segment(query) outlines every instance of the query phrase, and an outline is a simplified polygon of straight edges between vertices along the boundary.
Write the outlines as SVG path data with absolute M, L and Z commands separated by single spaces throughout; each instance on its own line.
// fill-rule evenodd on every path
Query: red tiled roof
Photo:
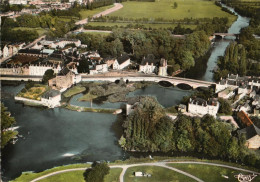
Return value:
M 253 124 L 253 123 L 246 113 L 243 111 L 239 111 L 241 112 L 238 112 L 237 116 L 239 117 L 244 124 L 246 124 L 246 126 L 249 126 Z

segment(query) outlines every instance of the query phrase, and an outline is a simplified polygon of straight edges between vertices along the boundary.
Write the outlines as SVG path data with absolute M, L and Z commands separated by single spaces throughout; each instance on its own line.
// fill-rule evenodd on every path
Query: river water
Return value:
M 214 44 L 210 53 L 203 58 L 197 61 L 194 67 L 190 70 L 180 75 L 182 77 L 190 78 L 194 79 L 203 80 L 207 81 L 214 82 L 213 73 L 214 68 L 216 67 L 217 61 L 219 56 L 223 56 L 227 47 L 235 38 L 233 37 L 225 37 L 224 39 L 216 40 Z M 228 7 L 224 5 L 221 5 L 227 8 L 233 12 L 237 15 L 237 19 L 231 26 L 228 30 L 228 33 L 233 34 L 239 34 L 241 29 L 247 27 L 249 24 L 250 19 L 246 17 L 243 17 L 236 13 L 233 8 Z
M 74 163 L 85 162 L 89 162 L 97 160 L 106 160 L 111 161 L 119 159 L 124 159 L 129 156 L 117 144 L 117 131 L 113 128 L 117 120 L 117 115 L 97 113 L 78 112 L 67 110 L 62 108 L 46 109 L 24 106 L 19 103 L 15 103 L 13 96 L 25 86 L 22 84 L 17 86 L 2 86 L 2 100 L 12 115 L 16 119 L 19 133 L 22 137 L 14 144 L 8 144 L 2 152 L 2 173 L 4 181 L 16 178 L 24 171 L 40 171 L 57 166 Z M 223 55 L 226 48 L 233 39 L 231 38 L 217 41 L 209 55 L 197 62 L 195 69 L 183 74 L 184 78 L 185 77 L 209 81 L 213 81 L 213 75 L 212 71 L 216 65 L 217 57 Z M 143 89 L 137 90 L 128 94 L 128 97 L 139 95 L 148 95 L 155 96 L 160 103 L 165 107 L 179 104 L 182 97 L 191 94 L 191 91 L 187 91 L 172 87 L 164 88 L 158 85 L 153 85 Z M 238 19 L 230 28 L 228 33 L 239 33 L 241 28 L 248 26 L 249 19 L 242 17 L 238 15 Z M 92 107 L 101 107 L 105 108 L 110 107 L 119 108 L 123 103 L 105 103 L 100 105 L 93 104 Z M 91 103 L 83 102 L 78 102 L 77 99 L 82 95 L 77 95 L 72 98 L 71 103 L 76 105 L 89 106 Z

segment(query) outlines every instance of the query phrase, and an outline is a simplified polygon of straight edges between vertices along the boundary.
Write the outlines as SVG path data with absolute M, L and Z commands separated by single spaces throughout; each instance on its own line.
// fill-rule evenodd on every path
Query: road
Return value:
M 107 15 L 118 10 L 122 8 L 124 6 L 120 3 L 114 3 L 114 7 L 113 7 L 102 12 L 96 14 L 92 16 L 92 21 L 94 18 L 98 18 L 98 17 Z M 84 19 L 79 21 L 74 24 L 78 25 L 83 25 L 88 23 L 88 18 L 86 18 Z
M 186 172 L 185 172 L 173 167 L 167 166 L 167 164 L 175 163 L 180 164 L 194 164 L 209 165 L 214 166 L 227 168 L 237 170 L 255 174 L 260 175 L 260 173 L 250 170 L 240 168 L 227 165 L 223 164 L 211 163 L 205 162 L 201 162 L 187 161 L 179 162 L 161 161 L 163 162 L 144 163 L 135 164 L 123 165 L 113 165 L 109 167 L 112 168 L 121 168 L 123 169 L 120 175 L 120 182 L 124 182 L 124 176 L 127 169 L 131 167 L 142 166 L 154 166 L 163 167 L 174 171 L 182 174 L 195 180 L 199 182 L 204 182 L 204 181 Z M 51 176 L 63 173 L 74 171 L 80 171 L 88 169 L 86 168 L 72 168 L 74 169 L 69 169 L 53 172 L 40 177 L 33 180 L 30 182 L 35 182 Z
M 32 42 L 26 46 L 22 48 L 24 49 L 32 47 L 34 45 L 46 37 L 46 35 L 44 35 L 36 39 Z

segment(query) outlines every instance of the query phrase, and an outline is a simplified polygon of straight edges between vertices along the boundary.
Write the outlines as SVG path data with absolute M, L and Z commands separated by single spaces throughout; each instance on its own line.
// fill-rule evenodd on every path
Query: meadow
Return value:
M 147 18 L 151 20 L 158 18 L 162 18 L 166 20 L 170 20 L 175 19 L 177 20 L 186 18 L 190 18 L 194 19 L 201 18 L 225 17 L 228 17 L 231 22 L 235 19 L 235 16 L 229 14 L 221 10 L 221 8 L 215 5 L 214 1 L 196 0 L 157 0 L 154 2 L 141 2 L 131 1 L 123 2 L 123 8 L 115 12 L 110 14 L 109 16 L 117 16 L 127 18 L 131 17 L 135 19 L 140 18 Z M 174 8 L 174 2 L 178 3 L 177 4 L 177 8 Z

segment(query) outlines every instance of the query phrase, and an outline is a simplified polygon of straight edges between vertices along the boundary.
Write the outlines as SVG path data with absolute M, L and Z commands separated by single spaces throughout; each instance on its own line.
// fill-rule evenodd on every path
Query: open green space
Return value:
M 47 177 L 47 178 L 38 181 L 43 182 L 85 182 L 83 174 L 84 174 L 85 170 L 82 170 L 78 171 L 73 171 L 62 173 Z M 119 182 L 119 177 L 122 170 L 121 168 L 111 168 L 108 175 L 105 176 L 104 182 Z M 22 176 L 18 178 L 14 181 L 18 181 L 20 182 L 34 179 L 37 177 L 35 176 L 33 177 L 35 178 L 22 178 Z M 78 165 L 69 165 L 72 166 L 70 167 L 75 166 L 75 168 L 79 168 Z M 37 173 L 30 173 L 27 175 L 32 176 L 34 176 L 31 174 L 39 174 Z M 87 166 L 83 166 L 81 167 L 85 167 Z M 62 170 L 64 169 L 59 169 Z M 88 165 L 87 167 L 89 167 Z M 40 176 L 36 176 L 38 177 Z
M 124 23 L 114 22 L 116 23 L 110 22 L 89 22 L 88 25 L 90 25 L 94 27 L 100 26 L 104 26 L 111 27 L 116 26 L 120 28 L 124 28 L 128 26 L 129 24 L 133 24 L 134 27 L 137 24 L 135 23 Z M 146 28 L 160 29 L 160 28 L 164 29 L 162 28 L 174 28 L 179 24 L 164 23 L 162 24 L 140 24 Z M 189 24 L 185 24 L 181 26 L 184 28 L 187 28 L 194 29 L 198 26 L 193 24 L 187 25 Z
M 85 182 L 83 174 L 85 171 L 83 170 L 81 171 L 73 171 L 59 174 L 51 176 L 41 180 L 38 181 L 42 182 Z
M 54 172 L 63 170 L 67 169 L 78 168 L 86 168 L 92 166 L 89 164 L 70 164 L 72 165 L 61 166 L 46 170 L 42 172 L 36 173 L 30 172 L 26 172 L 22 173 L 22 175 L 11 182 L 27 182 L 37 178 L 44 175 Z
M 187 182 L 191 182 L 196 181 L 184 175 L 176 172 L 172 170 L 166 168 L 154 166 L 136 166 L 138 167 L 134 167 L 128 168 L 124 176 L 124 181 L 127 182 L 169 182 L 174 181 Z M 134 174 L 134 172 L 140 172 L 147 173 L 151 174 L 151 177 L 136 177 Z
M 49 31 L 45 29 L 38 27 L 40 28 L 36 28 L 22 27 L 16 27 L 12 29 L 15 30 L 36 30 L 39 35 L 40 36 L 48 32 Z
M 110 168 L 109 174 L 105 176 L 104 182 L 119 182 L 119 178 L 122 171 L 122 168 Z
M 230 23 L 235 20 L 235 16 L 229 14 L 221 10 L 221 8 L 215 5 L 214 1 L 196 0 L 156 0 L 156 2 L 141 2 L 131 1 L 123 2 L 123 8 L 113 13 L 109 14 L 109 16 L 116 16 L 126 18 L 131 18 L 136 19 L 143 18 L 147 18 L 150 20 L 154 20 L 160 18 L 167 20 L 190 18 L 196 19 L 197 18 L 202 18 L 225 17 L 229 17 Z M 174 8 L 174 2 L 178 3 L 177 4 L 177 8 Z
M 82 15 L 82 19 L 89 18 L 87 17 L 92 17 L 92 16 L 105 10 L 113 7 L 115 5 L 108 5 L 110 6 L 106 6 L 98 8 L 91 10 L 81 10 L 80 12 L 81 17 Z
M 41 100 L 41 98 L 40 97 L 50 88 L 46 85 L 36 84 L 34 86 L 28 89 L 25 88 L 20 91 L 22 92 L 19 92 L 17 96 L 20 97 L 22 97 L 35 100 Z
M 71 88 L 64 93 L 65 98 L 66 97 L 70 97 L 77 94 L 82 92 L 86 90 L 86 88 L 81 86 L 75 86 Z
M 244 174 L 249 174 L 249 173 L 241 171 L 231 169 L 227 168 L 214 166 L 198 164 L 178 164 L 174 163 L 176 164 L 169 164 L 167 165 L 181 170 L 189 173 L 195 176 L 204 181 L 217 182 L 221 181 L 222 182 L 228 181 L 229 182 L 235 182 L 239 181 L 234 177 L 234 175 L 238 175 L 240 173 Z M 260 177 L 258 176 L 252 181 L 259 181 L 260 179 Z

